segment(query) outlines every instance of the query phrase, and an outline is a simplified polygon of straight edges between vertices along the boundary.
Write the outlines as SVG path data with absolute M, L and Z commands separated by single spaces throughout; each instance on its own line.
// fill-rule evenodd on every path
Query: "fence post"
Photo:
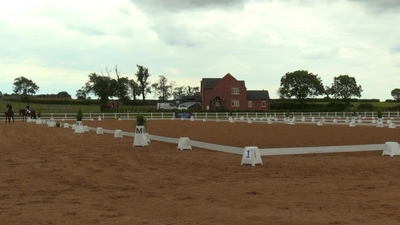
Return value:
M 246 116 L 247 120 L 249 117 L 248 116 L 248 112 L 246 112 Z
M 216 111 L 215 115 L 216 113 L 216 117 L 218 120 L 218 113 Z
M 153 118 L 153 112 L 151 112 L 151 116 L 150 116 L 152 120 Z
M 105 118 L 104 112 L 102 115 L 103 119 Z
M 209 118 L 206 116 L 208 115 L 206 111 L 205 116 L 205 118 Z

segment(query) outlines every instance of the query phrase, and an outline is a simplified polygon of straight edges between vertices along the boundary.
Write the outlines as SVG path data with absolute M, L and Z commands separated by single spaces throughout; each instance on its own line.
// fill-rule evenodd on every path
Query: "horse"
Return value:
M 6 117 L 5 123 L 7 123 L 7 120 L 10 124 L 11 122 L 11 117 L 14 123 L 15 122 L 14 117 L 14 111 L 11 109 L 7 109 L 5 112 L 5 119 Z
M 26 120 L 29 115 L 31 119 L 34 118 L 32 119 L 36 119 L 36 115 L 35 110 L 30 110 L 29 114 L 26 110 L 27 109 L 20 109 L 19 111 L 19 115 L 22 115 L 23 117 L 23 121 L 27 121 Z

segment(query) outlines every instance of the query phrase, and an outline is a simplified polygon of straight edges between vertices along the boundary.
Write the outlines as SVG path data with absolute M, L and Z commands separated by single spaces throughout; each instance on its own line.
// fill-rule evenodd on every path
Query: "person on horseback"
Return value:
M 12 110 L 12 106 L 10 102 L 8 102 L 6 108 L 5 112 L 9 111 L 7 110 Z
M 26 107 L 26 111 L 28 115 L 30 112 L 30 107 L 29 103 L 27 103 Z

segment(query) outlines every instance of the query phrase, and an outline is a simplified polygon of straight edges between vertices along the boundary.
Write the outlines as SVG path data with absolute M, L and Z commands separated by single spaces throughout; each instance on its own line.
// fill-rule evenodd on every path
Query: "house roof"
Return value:
M 247 92 L 246 90 L 247 100 L 266 100 L 270 99 L 269 96 L 269 92 L 265 90 L 248 90 Z
M 221 80 L 223 79 L 221 78 L 203 78 L 201 81 L 201 86 L 203 89 L 207 89 L 212 88 Z M 244 86 L 245 86 L 245 82 L 242 80 L 237 80 Z

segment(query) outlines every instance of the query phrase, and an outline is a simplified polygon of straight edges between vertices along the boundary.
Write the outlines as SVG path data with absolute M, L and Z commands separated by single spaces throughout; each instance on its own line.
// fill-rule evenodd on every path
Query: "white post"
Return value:
M 104 113 L 102 115 L 104 120 L 105 115 L 104 117 Z
M 216 111 L 215 115 L 218 120 L 218 113 Z
M 161 112 L 161 118 L 164 119 L 163 112 Z
M 195 117 L 197 120 L 197 113 L 195 111 Z
M 255 114 L 256 118 L 258 118 L 258 115 L 256 111 L 256 116 Z
M 130 113 L 127 113 L 127 119 L 131 118 L 130 117 L 130 115 L 129 117 Z
M 150 118 L 153 119 L 153 113 L 151 111 L 151 115 Z

